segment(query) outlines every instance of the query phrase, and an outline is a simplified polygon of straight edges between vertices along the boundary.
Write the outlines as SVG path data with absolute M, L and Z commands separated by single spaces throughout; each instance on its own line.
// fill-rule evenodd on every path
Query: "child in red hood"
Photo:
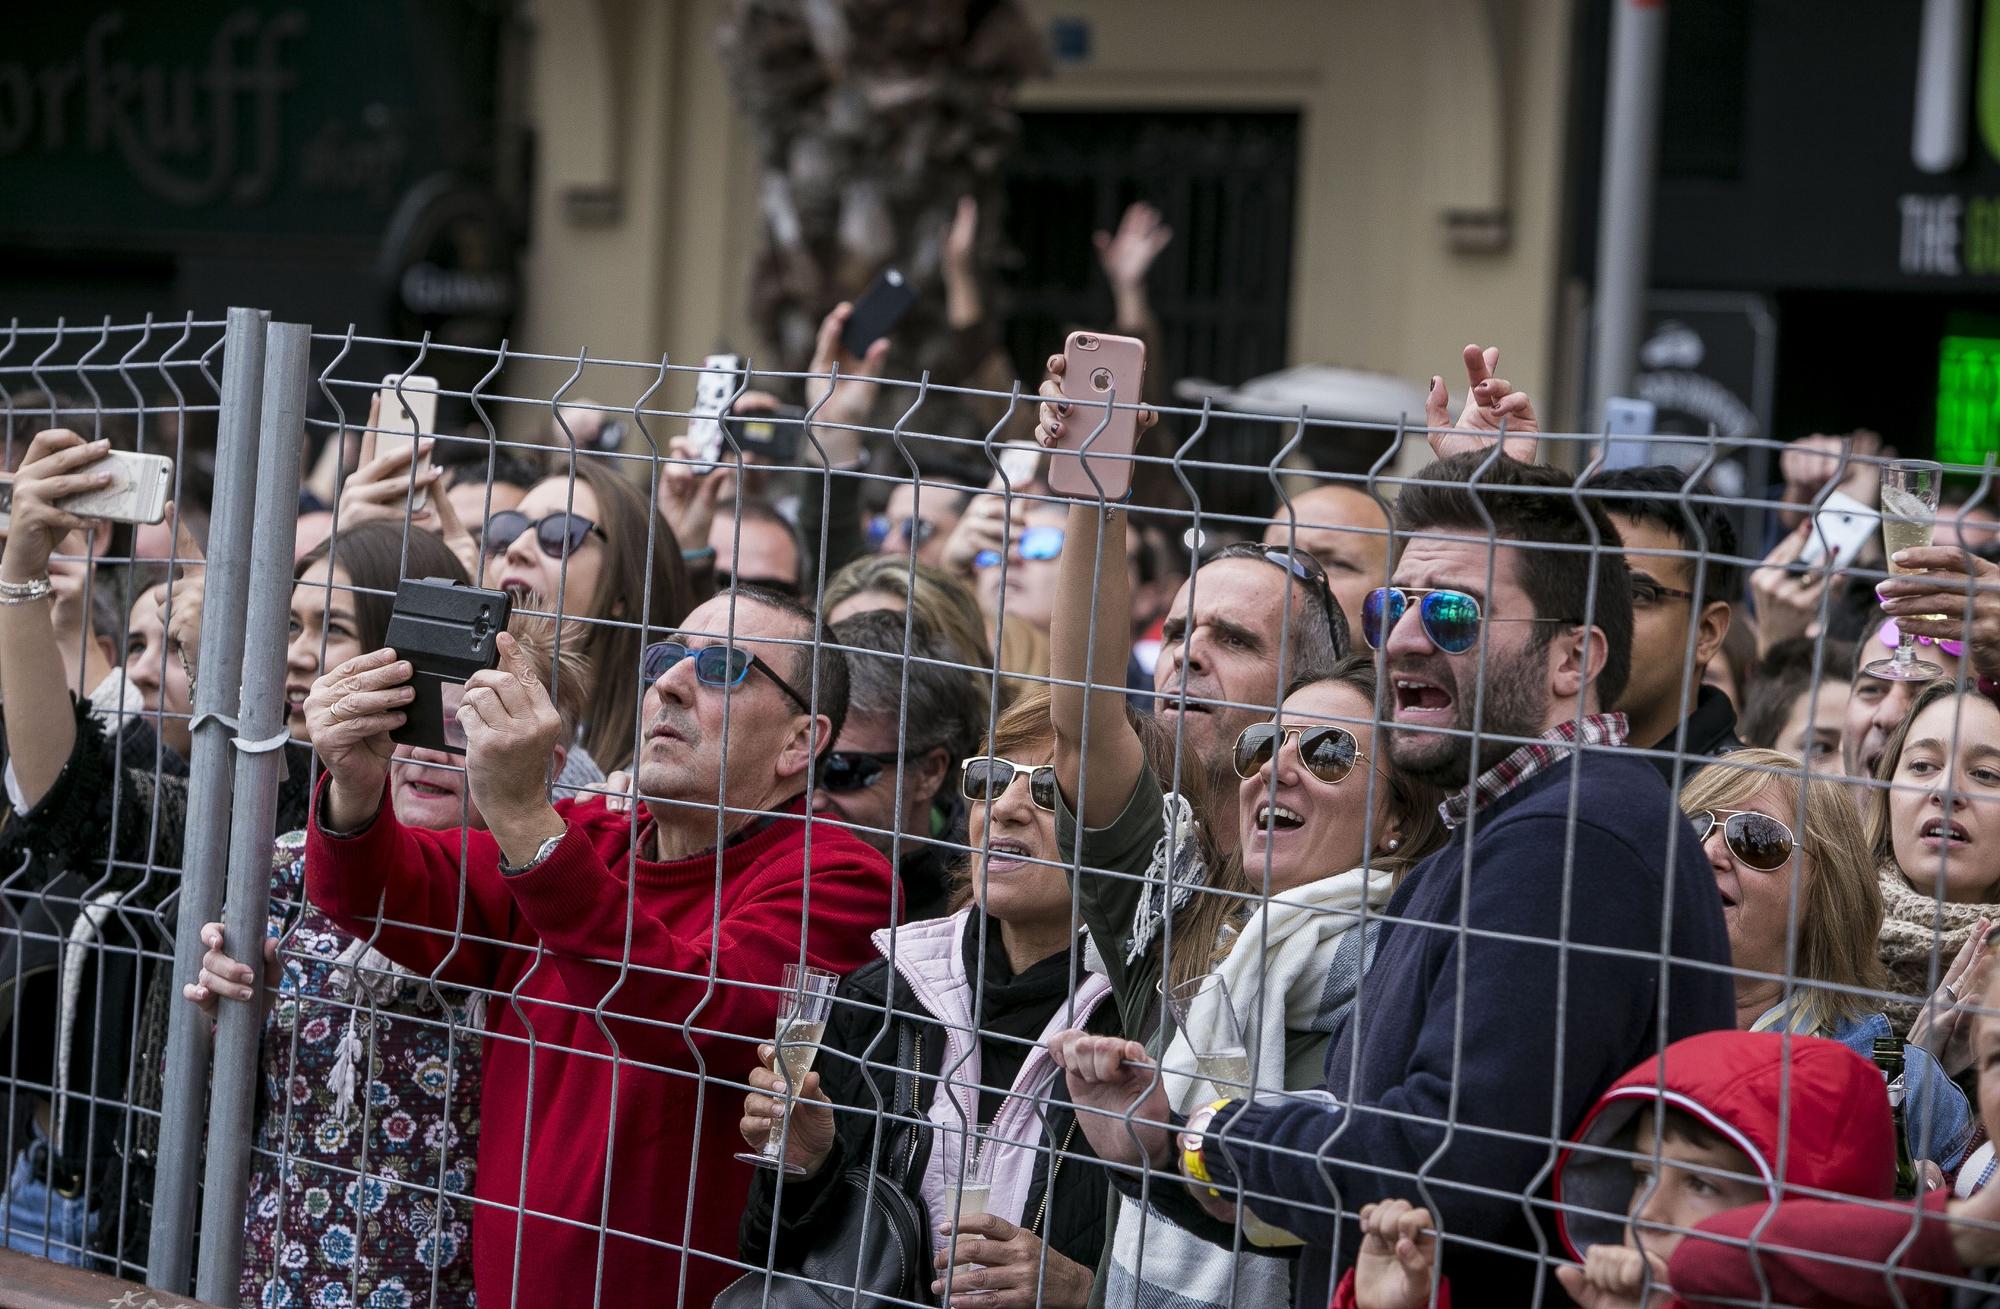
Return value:
M 2000 1301 L 2000 1183 L 1996 1181 L 1959 1200 L 1944 1188 L 1930 1190 L 1918 1204 L 1859 1204 L 1849 1201 L 1797 1198 L 1720 1215 L 1705 1221 L 1672 1261 L 1669 1278 L 1689 1305 L 1770 1298 L 1774 1303 L 1809 1305 L 1817 1309 L 1928 1309 L 1949 1304 L 1956 1309 L 1989 1309 Z M 2000 1126 L 2000 970 L 1995 967 L 1983 982 L 1978 1011 L 1960 1018 L 1972 1023 L 1973 1066 L 1979 1070 L 1979 1109 L 1989 1137 Z M 1756 1236 L 1754 1256 L 1746 1238 Z M 1893 1278 L 1873 1269 L 1894 1270 Z
M 1557 1162 L 1554 1191 L 1559 1235 L 1579 1265 L 1555 1270 L 1563 1288 L 1585 1309 L 1657 1309 L 1676 1304 L 1669 1287 L 1688 1250 L 1683 1238 L 1705 1220 L 1747 1206 L 1759 1213 L 1794 1187 L 1887 1201 L 1893 1194 L 1896 1152 L 1886 1093 L 1878 1069 L 1838 1042 L 1811 1037 L 1720 1031 L 1683 1039 L 1617 1081 L 1585 1117 Z M 1337 1290 L 1333 1309 L 1418 1309 L 1430 1303 L 1434 1242 L 1429 1212 L 1395 1201 L 1362 1209 L 1364 1240 L 1358 1259 Z M 1439 1280 L 1437 1305 L 1450 1306 L 1449 1283 Z

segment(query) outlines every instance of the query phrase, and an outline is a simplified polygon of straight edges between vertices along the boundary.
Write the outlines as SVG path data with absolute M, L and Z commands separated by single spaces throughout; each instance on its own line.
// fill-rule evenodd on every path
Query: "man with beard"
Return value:
M 406 829 L 384 803 L 392 732 L 410 700 L 411 667 L 386 648 L 348 660 L 319 678 L 306 705 L 310 735 L 325 770 L 305 848 L 309 897 L 340 924 L 415 973 L 490 993 L 473 1229 L 473 1282 L 482 1305 L 567 1304 L 641 1286 L 667 1287 L 687 1303 L 706 1304 L 730 1278 L 750 1170 L 736 1162 L 738 1116 L 731 1100 L 701 1097 L 707 1078 L 742 1084 L 775 1026 L 787 962 L 847 972 L 871 955 L 868 933 L 890 922 L 893 888 L 885 858 L 837 823 L 809 818 L 808 784 L 847 714 L 847 669 L 839 650 L 815 644 L 816 618 L 782 595 L 742 586 L 698 606 L 678 634 L 643 650 L 645 736 L 635 773 L 647 815 L 613 814 L 601 799 L 550 803 L 546 775 L 563 729 L 546 691 L 510 636 L 502 634 L 500 666 L 468 680 L 456 721 L 465 730 L 467 789 L 491 831 Z
M 1530 1215 L 1558 1143 L 1615 1078 L 1674 1039 L 1734 1024 L 1728 943 L 1713 881 L 1698 842 L 1651 764 L 1625 751 L 1625 719 L 1601 708 L 1621 694 L 1631 659 L 1631 582 L 1616 532 L 1598 508 L 1579 510 L 1566 478 L 1552 470 L 1475 450 L 1434 463 L 1398 500 L 1395 528 L 1403 545 L 1393 582 L 1364 602 L 1364 638 L 1383 652 L 1394 708 L 1389 765 L 1455 793 L 1444 807 L 1453 839 L 1407 875 L 1387 907 L 1374 961 L 1327 1054 L 1327 1099 L 1218 1100 L 1169 1131 L 1167 1107 L 1137 1045 L 1068 1032 L 1054 1041 L 1076 1103 L 1108 1113 L 1079 1117 L 1100 1158 L 1181 1171 L 1186 1189 L 1155 1177 L 1149 1193 L 1222 1220 L 1203 1229 L 1222 1244 L 1231 1239 L 1239 1191 L 1249 1215 L 1304 1240 L 1296 1303 L 1327 1304 L 1331 1271 L 1355 1258 L 1360 1232 L 1335 1214 L 1408 1191 L 1422 1177 L 1453 1277 L 1468 1276 L 1496 1303 L 1531 1303 L 1546 1235 Z M 1552 1277 L 1543 1296 L 1561 1302 Z

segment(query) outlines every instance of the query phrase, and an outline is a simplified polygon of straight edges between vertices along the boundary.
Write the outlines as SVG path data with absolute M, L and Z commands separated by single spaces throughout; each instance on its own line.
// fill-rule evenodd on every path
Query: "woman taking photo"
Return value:
M 258 1106 L 240 1288 L 242 1304 L 312 1305 L 353 1294 L 354 1301 L 466 1307 L 473 1302 L 469 1231 L 478 1142 L 485 994 L 437 984 L 390 961 L 304 901 L 304 831 L 289 831 L 275 840 L 270 926 L 262 950 L 267 983 Z M 463 757 L 399 744 L 390 775 L 390 798 L 398 821 L 413 827 L 484 830 L 487 825 L 467 791 Z M 557 710 L 571 731 L 585 700 L 580 657 L 565 650 L 566 667 L 552 680 L 553 624 L 523 615 L 509 625 L 544 685 L 561 687 Z M 223 926 L 208 923 L 201 972 L 181 993 L 214 1018 L 219 1000 L 249 1000 L 252 970 L 225 950 Z M 341 659 L 379 645 L 383 633 L 370 627 L 339 643 Z M 357 1204 L 348 1188 L 362 1177 L 366 1201 Z
M 1090 1158 L 1043 1040 L 1070 1024 L 1104 1034 L 1117 1030 L 1107 982 L 1081 968 L 1083 953 L 1054 833 L 1052 751 L 1047 692 L 1031 689 L 996 722 L 985 756 L 966 761 L 961 774 L 972 846 L 957 913 L 875 934 L 883 959 L 845 978 L 836 996 L 815 1070 L 804 1079 L 788 1116 L 787 1158 L 807 1171 L 777 1187 L 775 1173 L 758 1171 L 739 1236 L 742 1256 L 751 1266 L 794 1270 L 853 1192 L 832 1183 L 848 1168 L 876 1165 L 925 1206 L 933 1233 L 933 1275 L 918 1279 L 917 1294 L 942 1294 L 949 1268 L 951 1305 L 976 1307 L 996 1291 L 1035 1292 L 1049 1309 L 1082 1309 L 1101 1250 L 1107 1185 L 1104 1171 Z M 743 1110 L 742 1134 L 752 1149 L 761 1149 L 774 1130 L 784 1085 L 765 1047 Z M 965 1168 L 975 1160 L 992 1191 L 986 1213 L 951 1224 Z M 917 1105 L 898 1102 L 896 1064 L 905 1028 L 912 1037 Z M 918 1119 L 914 1142 L 905 1124 Z
M 517 603 L 562 610 L 561 638 L 566 649 L 574 631 L 591 688 L 592 714 L 582 728 L 560 786 L 576 788 L 630 763 L 640 702 L 639 656 L 651 633 L 676 628 L 693 605 L 681 548 L 667 522 L 641 490 L 600 458 L 577 458 L 574 481 L 566 473 L 542 479 L 513 509 L 491 515 L 480 538 L 487 556 L 480 584 L 510 591 Z M 595 764 L 596 776 L 583 780 L 577 771 L 586 763 Z
M 1876 951 L 1884 914 L 1873 861 L 1844 779 L 1809 773 L 1801 787 L 1799 758 L 1769 750 L 1745 749 L 1712 764 L 1685 783 L 1679 801 L 1700 839 L 1722 900 L 1734 967 L 1739 1031 L 1784 1031 L 1834 1039 L 1872 1060 L 1875 1042 L 1893 1034 L 1880 1000 L 1891 980 Z M 1908 1140 L 1913 1157 L 1933 1159 L 1949 1174 L 1965 1159 L 1976 1129 L 1971 1102 L 1951 1080 L 1952 1069 L 1923 1040 L 1925 1025 L 1904 1048 Z

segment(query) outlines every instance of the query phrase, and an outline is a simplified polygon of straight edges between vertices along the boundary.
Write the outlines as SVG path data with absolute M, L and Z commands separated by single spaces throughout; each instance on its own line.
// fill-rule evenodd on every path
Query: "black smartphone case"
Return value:
M 387 644 L 412 665 L 415 696 L 406 711 L 406 723 L 390 735 L 396 743 L 462 754 L 463 748 L 447 730 L 444 713 L 444 689 L 447 684 L 461 684 L 476 672 L 498 666 L 497 636 L 510 621 L 512 597 L 504 591 L 482 589 L 433 578 L 403 581 L 398 588 L 387 628 Z

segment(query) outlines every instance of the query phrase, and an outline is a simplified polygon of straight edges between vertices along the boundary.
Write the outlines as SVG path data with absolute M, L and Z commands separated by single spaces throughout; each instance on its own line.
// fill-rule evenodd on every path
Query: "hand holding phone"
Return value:
M 870 347 L 891 332 L 915 304 L 916 296 L 898 269 L 890 268 L 879 274 L 854 304 L 843 333 L 842 341 L 847 353 L 857 359 L 865 357 Z
M 1056 494 L 1082 498 L 1122 499 L 1129 493 L 1134 468 L 1128 456 L 1135 450 L 1140 431 L 1153 420 L 1149 412 L 1142 423 L 1139 403 L 1145 372 L 1145 345 L 1137 338 L 1078 331 L 1068 336 L 1058 370 L 1051 359 L 1058 405 L 1042 404 L 1043 424 L 1037 435 L 1050 449 L 1047 483 Z M 1049 384 L 1044 383 L 1043 394 L 1049 396 Z
M 1831 553 L 1831 569 L 1837 571 L 1849 567 L 1880 529 L 1880 515 L 1877 511 L 1844 492 L 1833 491 L 1814 516 L 1815 528 L 1808 533 L 1797 562 L 1808 567 L 1823 565 Z
M 391 374 L 384 377 L 377 399 L 377 429 L 374 436 L 373 455 L 377 458 L 407 450 L 414 465 L 412 489 L 408 497 L 408 510 L 413 513 L 420 511 L 428 503 L 428 489 L 424 479 L 429 467 L 428 439 L 435 434 L 439 384 L 431 376 Z
M 137 524 L 155 524 L 163 521 L 173 478 L 173 459 L 162 455 L 113 450 L 81 472 L 87 474 L 110 472 L 113 481 L 102 489 L 80 493 L 57 502 L 60 508 L 82 517 Z

